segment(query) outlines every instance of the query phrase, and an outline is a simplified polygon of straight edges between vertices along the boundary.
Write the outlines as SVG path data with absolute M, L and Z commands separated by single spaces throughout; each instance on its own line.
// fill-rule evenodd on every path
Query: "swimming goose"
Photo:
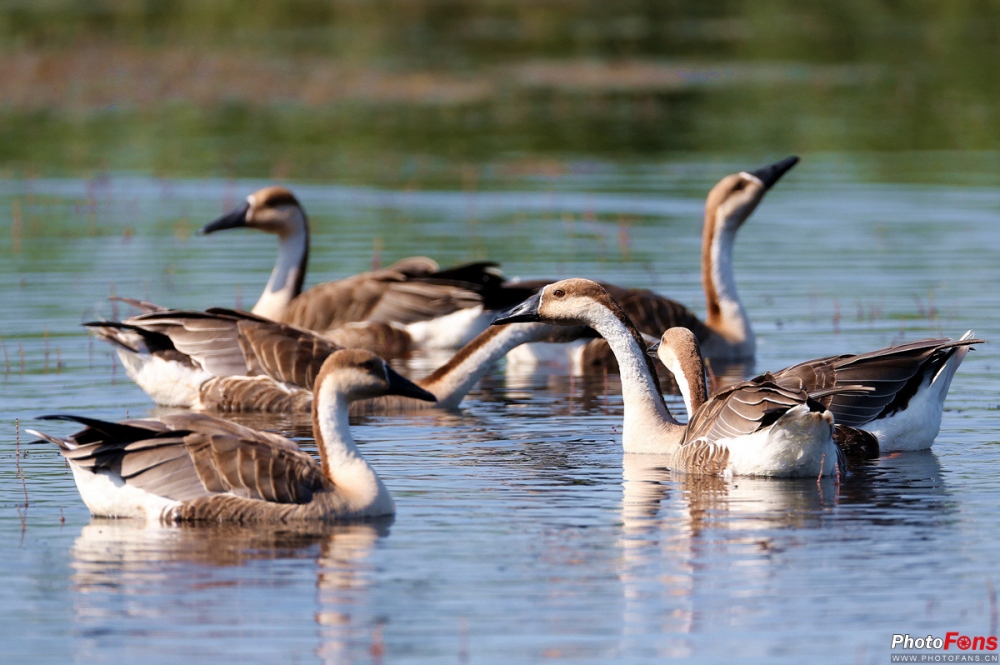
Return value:
M 729 175 L 718 182 L 707 195 L 704 217 L 701 264 L 707 314 L 704 321 L 682 304 L 651 291 L 600 283 L 622 307 L 642 334 L 657 340 L 665 329 L 680 326 L 693 330 L 705 355 L 716 362 L 731 363 L 754 360 L 756 346 L 755 337 L 744 305 L 739 297 L 732 267 L 732 255 L 737 232 L 754 211 L 764 196 L 799 160 L 795 155 L 752 171 Z M 603 340 L 597 339 L 578 344 L 570 352 L 570 367 L 574 374 L 615 370 L 614 354 Z M 542 359 L 559 362 L 551 347 L 520 347 L 511 357 L 514 362 L 534 364 Z M 523 284 L 539 288 L 545 284 L 534 280 Z
M 351 401 L 389 393 L 433 401 L 433 396 L 397 374 L 379 356 L 365 350 L 342 350 L 329 355 L 316 378 L 317 396 L 313 408 L 313 432 L 320 454 L 320 461 L 299 450 L 295 443 L 278 435 L 257 431 L 206 415 L 184 414 L 116 423 L 75 416 L 44 416 L 48 420 L 69 420 L 85 425 L 84 429 L 66 438 L 31 431 L 42 439 L 56 444 L 69 463 L 82 498 L 94 516 L 143 518 L 168 523 L 193 522 L 281 523 L 308 520 L 341 520 L 369 518 L 395 514 L 394 502 L 382 481 L 357 448 L 348 428 L 348 405 Z
M 588 325 L 602 335 L 614 352 L 620 368 L 624 408 L 622 440 L 625 453 L 649 453 L 669 455 L 671 470 L 716 475 L 812 476 L 832 474 L 838 469 L 838 452 L 833 440 L 834 421 L 831 412 L 803 391 L 777 385 L 766 375 L 719 392 L 694 413 L 685 427 L 672 417 L 660 393 L 653 364 L 645 352 L 646 342 L 621 308 L 601 285 L 586 279 L 575 278 L 550 284 L 524 303 L 500 315 L 493 324 L 538 320 L 561 325 Z M 855 387 L 840 387 L 834 391 L 848 390 Z
M 397 395 L 386 395 L 355 401 L 350 406 L 350 414 L 380 414 L 434 408 L 455 409 L 488 370 L 512 348 L 520 344 L 535 341 L 560 342 L 594 335 L 590 329 L 582 327 L 561 328 L 542 323 L 522 323 L 509 326 L 488 328 L 462 348 L 447 362 L 429 375 L 413 382 L 437 398 L 434 403 Z M 295 383 L 264 376 L 228 376 L 206 381 L 200 388 L 196 409 L 235 412 L 306 412 L 312 407 L 312 382 Z
M 145 313 L 118 322 L 110 321 L 89 322 L 84 324 L 99 338 L 113 345 L 129 377 L 159 405 L 200 408 L 205 393 L 226 393 L 226 379 L 233 377 L 252 377 L 257 381 L 278 382 L 292 386 L 311 386 L 325 358 L 342 347 L 317 334 L 241 311 L 215 308 L 204 311 L 148 309 Z M 289 389 L 285 408 L 274 405 L 271 410 L 302 410 L 290 408 L 288 404 L 302 401 Z
M 866 457 L 873 453 L 925 449 L 931 446 L 940 429 L 944 403 L 956 370 L 973 344 L 986 343 L 969 330 L 958 341 L 948 338 L 919 340 L 860 354 L 846 354 L 810 360 L 772 373 L 773 379 L 783 386 L 806 391 L 831 410 L 838 425 L 838 443 L 841 436 L 860 436 L 843 431 L 846 426 L 871 433 L 874 450 L 868 445 Z M 681 328 L 665 331 L 656 353 L 677 379 L 689 413 L 693 412 L 705 398 L 704 385 L 697 385 L 704 372 L 691 348 L 693 341 Z M 866 386 L 871 390 L 864 393 L 845 393 L 817 396 L 818 392 L 848 384 Z
M 94 322 L 86 324 L 95 335 L 114 346 L 129 376 L 160 405 L 233 412 L 307 412 L 311 409 L 313 383 L 325 358 L 341 347 L 318 334 L 284 324 L 279 324 L 245 312 L 214 308 L 205 311 L 151 310 L 120 322 Z M 433 373 L 416 383 L 437 397 L 437 406 L 454 409 L 491 366 L 518 344 L 537 341 L 563 341 L 596 335 L 588 328 L 569 328 L 538 323 L 523 323 L 502 328 L 490 326 Z M 435 404 L 399 396 L 383 396 L 354 402 L 351 406 L 351 413 L 369 413 L 429 408 Z
M 238 207 L 203 227 L 199 232 L 204 235 L 235 228 L 253 228 L 279 236 L 278 257 L 266 287 L 252 310 L 254 314 L 324 334 L 351 324 L 358 329 L 360 321 L 381 325 L 378 335 L 401 333 L 406 340 L 393 339 L 390 343 L 432 348 L 458 348 L 488 326 L 491 315 L 483 315 L 481 290 L 502 278 L 495 274 L 495 264 L 478 262 L 441 271 L 435 261 L 425 257 L 411 257 L 385 268 L 318 285 L 302 292 L 309 252 L 309 224 L 303 208 L 292 192 L 283 187 L 270 186 L 253 193 Z

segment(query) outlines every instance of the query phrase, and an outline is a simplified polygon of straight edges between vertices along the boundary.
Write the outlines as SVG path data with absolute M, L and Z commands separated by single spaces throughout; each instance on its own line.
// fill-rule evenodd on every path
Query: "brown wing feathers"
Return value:
M 43 436 L 59 445 L 65 456 L 81 466 L 95 471 L 106 469 L 119 474 L 126 483 L 166 498 L 183 501 L 220 494 L 285 503 L 305 503 L 311 500 L 313 493 L 326 488 L 329 482 L 322 474 L 320 467 L 310 456 L 295 449 L 289 444 L 277 445 L 270 440 L 273 434 L 251 439 L 240 435 L 252 431 L 237 425 L 231 427 L 222 421 L 205 417 L 186 419 L 190 425 L 204 424 L 209 431 L 174 430 L 155 421 L 135 421 L 115 423 L 71 416 L 56 416 L 45 419 L 74 420 L 88 427 L 67 439 Z M 154 422 L 159 428 L 149 428 Z
M 820 397 L 820 401 L 831 410 L 839 424 L 855 427 L 860 426 L 897 409 L 904 408 L 926 378 L 935 374 L 959 347 L 983 341 L 979 340 L 924 339 L 863 354 L 834 356 L 804 362 L 776 373 L 777 381 L 782 385 L 804 389 L 811 394 L 821 390 L 851 384 L 870 388 L 866 393 L 842 393 Z
M 755 379 L 726 388 L 718 393 L 695 412 L 688 424 L 687 440 L 704 439 L 711 444 L 722 439 L 747 435 L 771 424 L 788 409 L 806 402 L 807 396 L 803 391 L 790 389 L 774 383 L 771 376 L 767 374 Z

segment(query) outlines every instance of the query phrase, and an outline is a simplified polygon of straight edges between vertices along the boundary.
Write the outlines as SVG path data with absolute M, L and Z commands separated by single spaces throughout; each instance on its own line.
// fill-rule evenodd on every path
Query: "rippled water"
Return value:
M 131 523 L 90 519 L 61 457 L 49 446 L 29 446 L 24 430 L 41 413 L 70 412 L 112 419 L 154 412 L 146 396 L 126 378 L 107 347 L 89 342 L 78 323 L 118 312 L 103 299 L 111 292 L 184 307 L 252 304 L 273 262 L 274 239 L 248 232 L 201 238 L 191 232 L 262 183 L 111 178 L 106 180 L 0 180 L 3 319 L 0 496 L 2 642 L 5 662 L 366 662 L 656 661 L 676 656 L 727 662 L 737 656 L 788 662 L 889 662 L 891 635 L 996 634 L 1000 491 L 997 487 L 1000 363 L 994 343 L 970 353 L 955 380 L 934 450 L 886 456 L 839 482 L 672 479 L 659 459 L 620 454 L 621 401 L 616 380 L 574 381 L 553 371 L 508 377 L 500 367 L 455 412 L 363 418 L 353 431 L 397 500 L 398 515 L 389 522 L 297 530 L 210 528 L 139 529 Z M 903 339 L 964 333 L 1000 340 L 996 290 L 1000 282 L 1000 192 L 991 173 L 971 173 L 964 182 L 916 186 L 871 182 L 863 162 L 808 158 L 771 192 L 740 235 L 735 260 L 739 285 L 760 339 L 756 369 L 779 368 L 810 357 L 876 348 Z M 572 164 L 561 178 L 484 179 L 479 191 L 387 191 L 315 185 L 294 185 L 315 226 L 310 283 L 419 252 L 446 263 L 487 257 L 502 262 L 508 275 L 594 278 L 657 289 L 701 309 L 698 252 L 703 194 L 725 173 L 760 165 L 749 163 Z M 293 433 L 311 448 L 306 421 L 254 419 L 255 424 Z

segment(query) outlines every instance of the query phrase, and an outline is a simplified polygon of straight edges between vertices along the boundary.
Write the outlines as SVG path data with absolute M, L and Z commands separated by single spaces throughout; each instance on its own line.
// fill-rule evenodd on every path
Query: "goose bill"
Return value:
M 769 189 L 789 170 L 798 163 L 799 159 L 797 156 L 791 156 L 775 163 L 763 167 L 754 171 L 750 172 L 750 174 L 761 180 L 766 188 Z
M 390 394 L 414 398 L 419 400 L 431 402 L 436 402 L 437 398 L 431 393 L 421 388 L 386 365 L 386 371 L 389 382 L 389 390 L 387 394 Z
M 199 230 L 199 234 L 204 235 L 210 234 L 217 231 L 226 230 L 234 228 L 244 227 L 248 224 L 246 219 L 249 208 L 249 201 L 244 203 L 228 213 L 207 224 Z
M 517 322 L 537 322 L 541 320 L 539 313 L 540 300 L 541 294 L 538 293 L 520 304 L 504 312 L 502 312 L 493 320 L 492 325 L 499 325 Z

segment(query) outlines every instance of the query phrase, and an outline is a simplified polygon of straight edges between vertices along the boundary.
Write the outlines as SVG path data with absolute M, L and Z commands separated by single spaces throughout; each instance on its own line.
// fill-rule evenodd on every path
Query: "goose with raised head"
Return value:
M 641 333 L 657 340 L 664 330 L 678 326 L 688 328 L 696 335 L 705 355 L 714 361 L 725 363 L 751 362 L 755 356 L 756 340 L 745 306 L 739 296 L 733 271 L 733 250 L 737 233 L 769 190 L 800 160 L 792 156 L 752 171 L 746 171 L 726 176 L 711 189 L 706 199 L 701 258 L 702 281 L 706 302 L 706 316 L 704 321 L 683 304 L 646 289 L 628 288 L 600 282 L 626 312 Z M 568 364 L 575 375 L 596 371 L 615 371 L 614 355 L 605 341 L 597 339 L 579 343 L 569 350 Z M 519 347 L 511 357 L 516 363 L 561 362 L 563 357 L 552 347 Z M 545 284 L 534 280 L 524 285 L 539 288 Z
M 159 404 L 217 411 L 308 412 L 312 406 L 314 380 L 326 357 L 341 347 L 315 333 L 238 311 L 215 308 L 203 312 L 191 311 L 152 310 L 119 322 L 96 322 L 85 324 L 100 338 L 114 345 L 130 377 Z M 569 328 L 538 323 L 524 323 L 503 328 L 489 327 L 466 345 L 441 367 L 416 383 L 436 396 L 438 407 L 455 408 L 493 364 L 518 344 L 537 341 L 559 342 L 597 334 L 588 328 Z M 351 413 L 368 413 L 429 408 L 436 404 L 400 396 L 383 396 L 352 402 Z
M 476 263 L 440 270 L 436 262 L 426 257 L 411 257 L 386 268 L 363 273 L 303 290 L 309 252 L 310 233 L 306 213 L 294 194 L 285 187 L 271 186 L 250 194 L 242 204 L 201 228 L 203 235 L 236 228 L 251 228 L 277 235 L 279 239 L 278 257 L 266 287 L 252 310 L 254 314 L 324 334 L 352 324 L 371 323 L 388 327 L 378 333 L 384 335 L 394 331 L 405 336 L 405 341 L 394 340 L 392 344 L 432 348 L 457 348 L 487 327 L 491 316 L 483 314 L 482 290 L 503 281 L 491 263 Z
M 669 468 L 679 471 L 717 475 L 812 476 L 832 474 L 838 469 L 838 452 L 833 440 L 834 421 L 831 412 L 803 391 L 783 387 L 764 377 L 732 387 L 707 401 L 684 426 L 672 416 L 660 393 L 655 369 L 646 352 L 646 342 L 619 304 L 598 283 L 577 278 L 550 284 L 524 303 L 500 315 L 493 324 L 527 321 L 540 321 L 562 325 L 588 325 L 602 335 L 614 352 L 620 368 L 624 408 L 622 440 L 625 453 L 649 453 L 669 455 Z M 854 387 L 840 387 L 834 391 L 848 390 Z
M 861 354 L 844 354 L 811 360 L 771 373 L 776 382 L 790 388 L 804 390 L 830 409 L 838 425 L 837 438 L 847 437 L 858 442 L 863 436 L 845 429 L 849 427 L 871 434 L 860 453 L 864 456 L 877 456 L 881 452 L 925 449 L 930 447 L 940 430 L 944 402 L 956 371 L 973 344 L 986 343 L 969 330 L 958 341 L 948 338 L 924 339 L 892 346 Z M 659 344 L 652 349 L 677 379 L 689 413 L 694 413 L 706 397 L 703 380 L 704 368 L 698 365 L 698 357 L 690 348 L 698 343 L 681 328 L 665 331 Z M 819 395 L 824 391 L 848 384 L 867 387 L 869 391 Z
M 348 427 L 348 403 L 377 395 L 398 394 L 432 401 L 434 397 L 397 374 L 379 356 L 365 350 L 342 350 L 328 356 L 316 379 L 316 397 L 313 407 L 313 432 L 320 455 L 320 461 L 299 450 L 294 441 L 202 414 L 182 414 L 116 423 L 75 416 L 45 416 L 46 420 L 71 420 L 86 428 L 66 438 L 31 431 L 42 439 L 56 444 L 68 462 L 83 500 L 95 516 L 140 518 L 165 523 L 192 522 L 282 523 L 310 520 L 350 520 L 392 515 L 396 510 L 388 489 L 357 448 Z

